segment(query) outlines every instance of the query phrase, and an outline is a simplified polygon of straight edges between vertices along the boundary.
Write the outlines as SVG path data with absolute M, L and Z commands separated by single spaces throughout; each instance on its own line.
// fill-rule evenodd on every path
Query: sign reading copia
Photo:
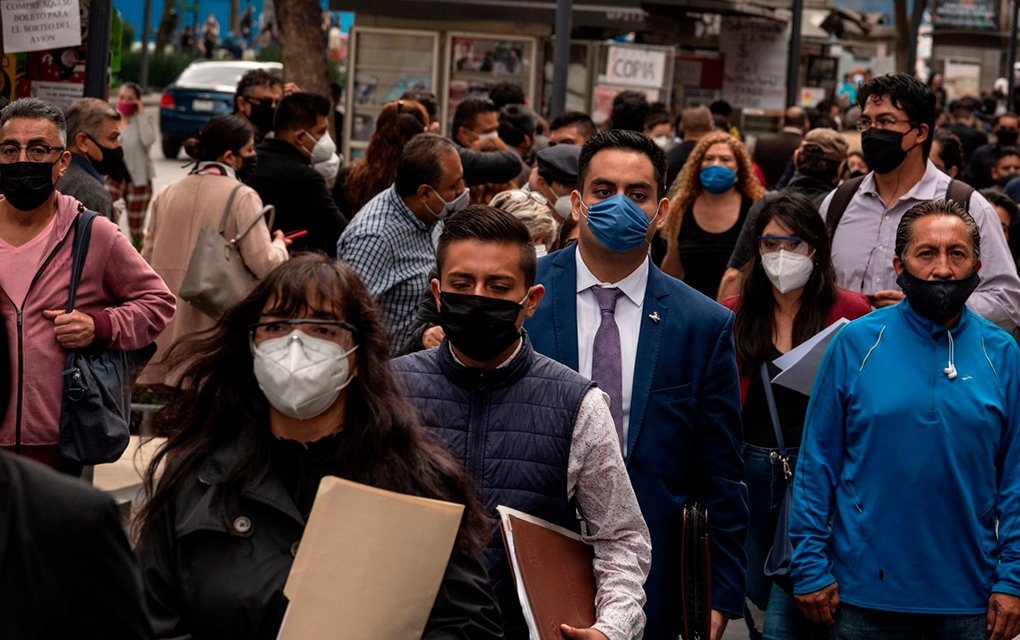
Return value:
M 635 47 L 609 46 L 605 75 L 601 81 L 607 84 L 659 88 L 663 83 L 666 66 L 666 52 Z
M 0 11 L 3 23 L 3 42 L 5 53 L 11 53 L 46 50 L 63 47 L 77 46 L 81 44 L 81 24 L 78 0 L 0 0 Z

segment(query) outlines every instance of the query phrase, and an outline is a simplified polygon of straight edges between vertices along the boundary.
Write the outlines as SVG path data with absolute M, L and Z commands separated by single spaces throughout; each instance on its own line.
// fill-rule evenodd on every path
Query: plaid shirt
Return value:
M 399 353 L 405 344 L 419 303 L 429 286 L 429 274 L 435 266 L 435 251 L 441 224 L 427 224 L 413 215 L 392 186 L 371 199 L 355 216 L 339 238 L 337 246 L 337 256 L 356 270 L 380 308 L 383 322 L 389 334 L 392 353 Z

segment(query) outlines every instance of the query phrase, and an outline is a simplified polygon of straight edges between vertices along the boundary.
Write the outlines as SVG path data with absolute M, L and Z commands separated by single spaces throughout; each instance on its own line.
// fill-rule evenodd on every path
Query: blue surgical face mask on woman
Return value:
M 587 220 L 589 229 L 601 244 L 612 251 L 625 252 L 640 248 L 647 240 L 647 233 L 651 222 L 644 211 L 632 200 L 624 194 L 617 194 L 588 206 L 581 200 L 581 209 Z
M 737 172 L 723 165 L 714 164 L 700 168 L 699 176 L 700 182 L 703 188 L 711 193 L 717 194 L 725 192 L 735 184 L 737 177 Z

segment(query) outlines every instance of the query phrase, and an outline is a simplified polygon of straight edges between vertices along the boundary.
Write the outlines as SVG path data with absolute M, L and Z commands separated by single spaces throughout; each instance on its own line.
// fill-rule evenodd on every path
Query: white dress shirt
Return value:
M 628 437 L 630 406 L 642 312 L 649 271 L 649 258 L 645 259 L 638 268 L 620 281 L 613 283 L 602 282 L 595 277 L 584 262 L 578 250 L 576 254 L 577 281 L 576 286 L 577 298 L 576 302 L 578 353 L 578 372 L 591 379 L 593 342 L 595 334 L 601 323 L 601 312 L 591 287 L 598 285 L 608 288 L 618 288 L 625 294 L 617 299 L 615 316 L 620 335 L 621 354 L 623 435 L 625 443 Z

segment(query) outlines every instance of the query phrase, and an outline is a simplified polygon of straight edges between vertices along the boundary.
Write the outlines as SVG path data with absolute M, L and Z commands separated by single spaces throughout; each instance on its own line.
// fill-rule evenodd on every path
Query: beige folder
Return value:
M 290 602 L 279 636 L 280 640 L 380 640 L 420 640 L 460 527 L 463 505 L 399 494 L 333 477 L 324 477 L 322 481 L 284 591 Z

